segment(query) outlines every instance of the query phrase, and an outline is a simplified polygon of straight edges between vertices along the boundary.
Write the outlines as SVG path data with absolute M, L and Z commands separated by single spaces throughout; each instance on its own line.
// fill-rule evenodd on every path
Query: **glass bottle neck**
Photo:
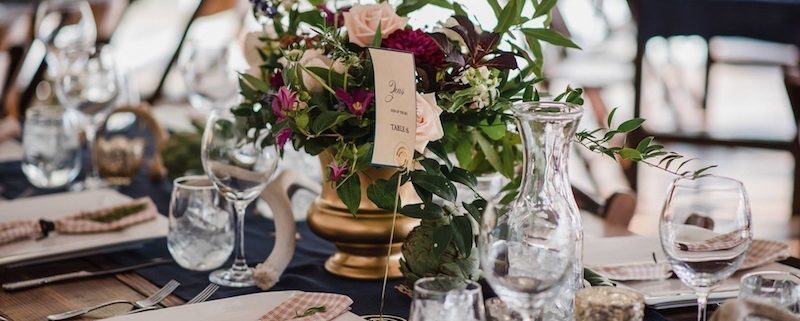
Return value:
M 568 160 L 570 151 L 571 141 L 576 129 L 579 119 L 578 117 L 520 117 L 519 121 L 521 137 L 525 141 L 524 162 L 524 169 L 520 193 L 525 199 L 532 200 L 547 195 L 571 193 L 568 176 Z

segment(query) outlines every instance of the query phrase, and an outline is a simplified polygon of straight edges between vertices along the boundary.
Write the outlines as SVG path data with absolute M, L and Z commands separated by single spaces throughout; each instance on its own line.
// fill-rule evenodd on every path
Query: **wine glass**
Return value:
M 106 185 L 100 178 L 97 169 L 94 148 L 97 128 L 115 106 L 115 103 L 120 91 L 120 87 L 113 48 L 109 45 L 95 47 L 85 59 L 81 50 L 71 50 L 63 52 L 63 61 L 67 62 L 54 88 L 59 101 L 65 106 L 76 110 L 85 116 L 84 127 L 90 158 L 90 171 L 84 182 L 76 186 L 76 189 L 87 189 L 98 188 Z
M 231 54 L 229 46 L 212 46 L 202 44 L 198 41 L 188 41 L 186 47 L 187 51 L 181 64 L 181 70 L 191 106 L 201 111 L 207 112 L 215 108 L 221 108 L 229 106 L 235 101 L 238 91 L 236 74 L 230 64 Z
M 481 287 L 477 282 L 451 277 L 428 277 L 417 280 L 414 284 L 413 297 L 409 321 L 486 321 L 485 312 Z
M 35 38 L 46 46 L 46 59 L 51 77 L 58 77 L 67 62 L 63 61 L 65 52 L 88 54 L 96 41 L 96 25 L 92 10 L 88 2 L 84 0 L 51 0 L 47 1 L 40 1 L 35 16 Z
M 209 277 L 212 282 L 220 285 L 234 287 L 254 286 L 253 272 L 245 260 L 244 235 L 244 217 L 247 206 L 260 195 L 277 166 L 279 156 L 278 151 L 270 136 L 270 128 L 249 128 L 244 118 L 235 116 L 228 110 L 214 110 L 208 119 L 202 139 L 201 150 L 203 168 L 221 194 L 233 204 L 236 211 L 236 224 L 235 259 L 231 269 L 213 271 Z
M 187 269 L 197 271 L 206 271 L 218 268 L 223 265 L 233 251 L 235 235 L 233 215 L 230 210 L 230 204 L 219 193 L 206 175 L 200 176 L 186 176 L 175 179 L 173 185 L 173 189 L 170 201 L 169 216 L 168 250 L 178 264 Z
M 698 321 L 706 320 L 706 308 L 708 295 L 716 286 L 729 277 L 741 266 L 752 243 L 750 206 L 743 183 L 730 178 L 709 175 L 697 178 L 691 177 L 679 177 L 670 185 L 660 220 L 660 237 L 662 248 L 666 254 L 675 272 L 683 283 L 694 290 L 698 298 Z
M 81 169 L 80 154 L 79 129 L 68 115 L 69 111 L 59 106 L 36 106 L 30 108 L 26 111 L 23 135 L 23 151 L 22 170 L 30 183 L 36 187 L 46 189 L 57 188 L 67 185 L 75 179 Z
M 501 205 L 498 198 L 487 206 L 482 219 L 479 239 L 480 261 L 484 277 L 498 296 L 525 321 L 539 320 L 543 319 L 543 308 L 548 300 L 553 300 L 572 275 L 572 264 L 575 253 L 575 228 L 571 219 L 551 203 L 534 201 L 526 198 L 519 198 L 508 205 Z
M 780 271 L 762 271 L 749 273 L 741 278 L 739 293 L 739 298 L 751 300 L 771 305 L 785 309 L 800 317 L 800 277 L 790 272 Z

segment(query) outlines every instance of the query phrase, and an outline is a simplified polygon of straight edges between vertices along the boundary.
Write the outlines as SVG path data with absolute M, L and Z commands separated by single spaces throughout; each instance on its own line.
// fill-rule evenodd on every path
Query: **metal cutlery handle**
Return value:
M 21 289 L 43 285 L 64 280 L 82 277 L 90 275 L 92 273 L 85 271 L 78 271 L 75 272 L 42 278 L 31 280 L 17 282 L 5 284 L 2 285 L 3 289 L 8 291 Z
M 51 321 L 55 321 L 68 319 L 85 314 L 98 309 L 111 305 L 124 303 L 131 304 L 131 302 L 124 300 L 114 300 L 90 307 L 86 308 L 69 311 L 63 313 L 55 314 L 47 316 L 47 319 Z

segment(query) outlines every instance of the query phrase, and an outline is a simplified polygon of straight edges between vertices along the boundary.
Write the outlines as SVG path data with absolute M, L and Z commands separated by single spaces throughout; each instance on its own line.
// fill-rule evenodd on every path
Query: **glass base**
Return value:
M 255 281 L 253 275 L 253 269 L 248 267 L 247 269 L 241 270 L 232 268 L 228 269 L 214 271 L 209 276 L 210 282 L 227 287 L 248 287 L 255 286 Z
M 101 178 L 97 177 L 88 177 L 84 180 L 73 184 L 69 187 L 69 190 L 75 192 L 89 190 L 96 190 L 110 187 L 111 186 L 108 182 Z
M 360 316 L 364 319 L 368 321 L 406 321 L 406 319 L 397 316 L 387 315 L 381 315 L 383 316 L 377 315 L 367 315 L 365 316 Z

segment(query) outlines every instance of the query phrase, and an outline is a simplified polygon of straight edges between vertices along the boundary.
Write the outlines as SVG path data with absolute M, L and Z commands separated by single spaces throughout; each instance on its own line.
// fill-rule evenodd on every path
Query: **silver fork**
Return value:
M 199 303 L 204 302 L 218 290 L 219 286 L 216 284 L 211 283 L 203 290 L 194 297 L 185 303 L 184 305 Z M 131 310 L 125 314 L 131 314 L 158 309 L 158 306 L 152 306 L 148 307 Z
M 135 301 L 135 302 L 124 300 L 114 300 L 90 307 L 69 311 L 63 313 L 55 314 L 47 316 L 47 319 L 52 321 L 63 320 L 79 316 L 104 307 L 115 304 L 129 304 L 136 308 L 144 308 L 154 306 L 163 300 L 177 288 L 180 284 L 176 280 L 172 280 L 166 284 L 166 285 L 150 296 L 142 300 Z

